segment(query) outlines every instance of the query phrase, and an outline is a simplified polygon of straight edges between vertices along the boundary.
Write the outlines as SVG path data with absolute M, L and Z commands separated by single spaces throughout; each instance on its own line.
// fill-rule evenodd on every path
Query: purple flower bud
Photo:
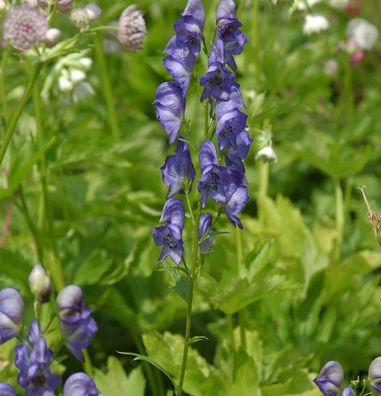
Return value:
M 355 396 L 355 392 L 354 392 L 353 388 L 349 387 L 346 387 L 341 394 L 341 396 Z
M 161 172 L 163 181 L 169 188 L 167 197 L 170 198 L 178 192 L 184 193 L 184 186 L 189 191 L 191 190 L 192 183 L 195 177 L 195 170 L 190 155 L 188 145 L 184 142 L 178 139 L 177 143 L 177 147 L 175 155 L 168 156 L 166 159 L 164 164 L 161 168 Z M 187 186 L 184 185 L 184 181 L 187 181 Z
M 343 369 L 340 363 L 336 361 L 330 361 L 324 365 L 319 374 L 314 380 L 315 383 L 318 387 L 324 396 L 338 396 L 340 393 L 340 389 L 342 385 L 344 374 Z
M 86 374 L 81 372 L 71 375 L 66 381 L 63 390 L 63 396 L 98 396 L 99 393 L 93 380 Z
M 4 37 L 5 41 L 9 42 L 11 46 L 21 51 L 25 51 L 39 46 L 46 38 L 46 34 L 48 30 L 48 23 L 46 17 L 36 9 L 25 3 L 24 3 L 19 6 L 12 6 L 6 14 L 4 21 Z
M 59 383 L 59 376 L 51 373 L 50 369 L 53 353 L 47 346 L 45 338 L 40 335 L 41 329 L 37 321 L 33 321 L 29 330 L 28 336 L 29 342 L 20 344 L 15 347 L 15 366 L 19 369 L 18 384 L 26 390 L 26 396 L 44 395 L 45 396 L 54 396 L 54 391 L 57 387 Z
M 24 303 L 22 298 L 20 294 L 15 289 L 11 288 L 7 288 L 0 291 L 0 344 L 1 344 L 12 338 L 16 336 L 19 330 L 21 323 L 23 315 L 24 309 Z
M 182 233 L 184 226 L 184 222 L 185 214 L 183 206 L 180 200 L 176 198 L 170 198 L 164 205 L 160 222 L 166 222 L 166 225 L 157 227 L 152 230 L 152 233 L 155 244 L 159 246 L 164 246 L 158 259 L 160 263 L 168 256 L 178 265 L 182 258 L 184 251 L 184 244 L 182 238 Z
M 199 222 L 198 237 L 200 241 L 210 229 L 212 224 L 212 216 L 208 213 L 201 215 Z M 204 239 L 199 243 L 201 253 L 204 254 L 210 253 L 212 251 L 213 239 L 212 237 L 208 237 Z
M 52 292 L 52 284 L 50 279 L 47 275 L 44 269 L 40 263 L 36 263 L 30 274 L 28 279 L 31 290 L 36 297 L 37 301 L 42 304 L 47 303 L 50 299 Z
M 68 11 L 73 1 L 74 0 L 58 0 L 57 5 L 58 9 L 62 12 Z
M 60 325 L 62 334 L 68 348 L 73 355 L 79 360 L 83 360 L 82 348 L 83 349 L 87 348 L 90 343 L 92 338 L 97 331 L 97 326 L 94 320 L 91 316 L 91 311 L 85 304 L 83 300 L 83 292 L 81 288 L 75 285 L 70 285 L 61 290 L 57 297 L 57 303 L 59 311 Z
M 123 46 L 129 50 L 134 52 L 139 51 L 142 47 L 143 42 L 145 37 L 147 33 L 142 11 L 134 4 L 127 7 L 122 13 L 119 20 L 117 35 L 117 39 Z
M 0 383 L 0 395 L 3 396 L 17 396 L 15 389 L 10 385 L 6 383 Z
M 169 136 L 169 141 L 171 145 L 174 142 L 180 129 L 185 109 L 185 101 L 183 97 L 181 88 L 173 81 L 160 84 L 156 92 L 154 105 L 156 110 L 156 117 L 161 124 L 164 130 Z
M 370 381 L 371 388 L 374 395 L 381 396 L 381 357 L 376 357 L 371 363 L 369 367 L 369 370 L 368 374 Z
M 85 5 L 84 9 L 87 13 L 89 18 L 91 21 L 97 19 L 101 14 L 101 8 L 96 4 L 92 3 Z

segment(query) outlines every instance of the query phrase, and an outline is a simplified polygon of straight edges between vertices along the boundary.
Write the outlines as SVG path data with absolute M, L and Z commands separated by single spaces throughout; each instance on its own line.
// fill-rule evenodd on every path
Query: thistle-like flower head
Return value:
M 6 14 L 4 21 L 4 38 L 6 42 L 9 42 L 11 46 L 21 51 L 25 51 L 33 48 L 37 48 L 46 39 L 46 35 L 49 29 L 46 17 L 35 8 L 32 7 L 26 3 L 24 3 L 18 6 L 12 6 Z
M 143 42 L 147 32 L 145 23 L 142 11 L 134 4 L 127 7 L 122 13 L 120 17 L 118 25 L 117 38 L 122 45 L 129 50 L 134 52 L 139 51 L 142 47 Z

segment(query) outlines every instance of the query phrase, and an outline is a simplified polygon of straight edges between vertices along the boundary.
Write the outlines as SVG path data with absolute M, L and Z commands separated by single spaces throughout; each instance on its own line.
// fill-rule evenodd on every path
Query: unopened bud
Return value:
M 88 16 L 91 21 L 97 19 L 101 14 L 101 9 L 97 4 L 91 3 L 89 4 L 87 4 L 84 8 Z
M 68 11 L 73 1 L 74 0 L 59 0 L 57 4 L 59 10 L 62 12 Z
M 323 394 L 324 395 L 338 395 L 343 381 L 344 374 L 343 369 L 340 363 L 336 361 L 330 361 L 324 365 L 319 374 L 317 378 L 314 379 L 314 382 L 318 387 Z
M 24 310 L 24 303 L 22 298 L 18 291 L 12 288 L 6 288 L 1 290 L 0 291 L 0 344 L 1 344 L 16 336 L 20 328 Z
M 71 69 L 69 73 L 70 75 L 70 79 L 74 84 L 84 80 L 86 78 L 86 74 L 81 70 L 77 69 Z
M 75 26 L 80 29 L 88 26 L 90 20 L 88 15 L 84 8 L 76 8 L 72 10 L 70 15 L 70 19 L 74 26 Z
M 275 152 L 271 146 L 266 146 L 259 150 L 256 155 L 255 158 L 257 161 L 268 162 L 276 162 L 277 160 L 277 156 Z
M 370 384 L 371 388 L 374 395 L 379 396 L 381 395 L 381 357 L 376 357 L 371 363 L 369 367 L 369 371 L 368 376 L 369 374 Z
M 58 40 L 61 35 L 61 31 L 58 29 L 54 28 L 50 28 L 47 32 L 46 35 L 46 39 L 47 43 L 51 44 L 55 44 Z
M 352 387 L 346 387 L 341 394 L 341 396 L 355 396 L 355 393 Z
M 92 59 L 87 57 L 82 57 L 84 58 L 80 58 L 79 62 L 81 65 L 82 66 L 87 70 L 89 70 L 91 68 L 92 64 Z
M 134 4 L 127 7 L 123 12 L 119 20 L 118 27 L 117 36 L 118 40 L 123 46 L 131 51 L 135 52 L 141 49 L 143 41 L 147 32 L 142 11 Z
M 30 274 L 28 279 L 31 290 L 36 297 L 37 301 L 42 304 L 43 304 L 49 301 L 52 293 L 52 286 L 50 278 L 47 275 L 44 269 L 41 264 L 37 263 L 33 268 Z

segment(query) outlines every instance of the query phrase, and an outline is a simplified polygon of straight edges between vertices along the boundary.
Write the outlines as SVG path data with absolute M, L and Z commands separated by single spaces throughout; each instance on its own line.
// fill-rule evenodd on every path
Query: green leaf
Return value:
M 99 370 L 95 370 L 94 380 L 101 394 L 109 396 L 119 396 L 123 395 L 136 396 L 144 396 L 146 383 L 140 366 L 135 369 L 127 376 L 120 361 L 115 357 L 108 357 L 107 370 L 106 374 Z

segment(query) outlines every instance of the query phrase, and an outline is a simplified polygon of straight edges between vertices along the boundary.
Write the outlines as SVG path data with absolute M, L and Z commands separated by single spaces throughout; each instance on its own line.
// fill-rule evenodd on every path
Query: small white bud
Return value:
M 88 16 L 91 21 L 97 19 L 101 14 L 101 9 L 97 4 L 91 3 L 89 4 L 87 4 L 84 8 Z
M 58 81 L 59 89 L 63 92 L 67 92 L 72 91 L 73 87 L 73 83 L 70 80 L 63 76 L 60 76 Z
M 47 31 L 46 36 L 46 41 L 50 44 L 55 44 L 58 40 L 61 35 L 61 31 L 59 29 L 53 28 L 51 28 Z
M 91 67 L 93 62 L 91 58 L 87 57 L 82 57 L 84 58 L 80 58 L 79 63 L 87 70 L 89 70 Z
M 86 74 L 82 71 L 78 69 L 71 69 L 69 73 L 70 77 L 70 79 L 74 84 L 84 80 L 86 78 Z
M 305 20 L 303 27 L 303 33 L 307 35 L 320 32 L 326 30 L 330 27 L 330 24 L 326 17 L 325 17 L 321 15 L 306 15 Z
M 257 161 L 268 162 L 276 162 L 277 160 L 277 156 L 275 152 L 271 146 L 266 146 L 259 150 L 256 155 L 255 158 Z
M 32 292 L 36 297 L 37 301 L 42 304 L 48 302 L 50 298 L 52 291 L 52 286 L 50 278 L 47 275 L 44 269 L 41 264 L 37 263 L 33 268 L 30 274 L 28 279 L 30 287 Z

